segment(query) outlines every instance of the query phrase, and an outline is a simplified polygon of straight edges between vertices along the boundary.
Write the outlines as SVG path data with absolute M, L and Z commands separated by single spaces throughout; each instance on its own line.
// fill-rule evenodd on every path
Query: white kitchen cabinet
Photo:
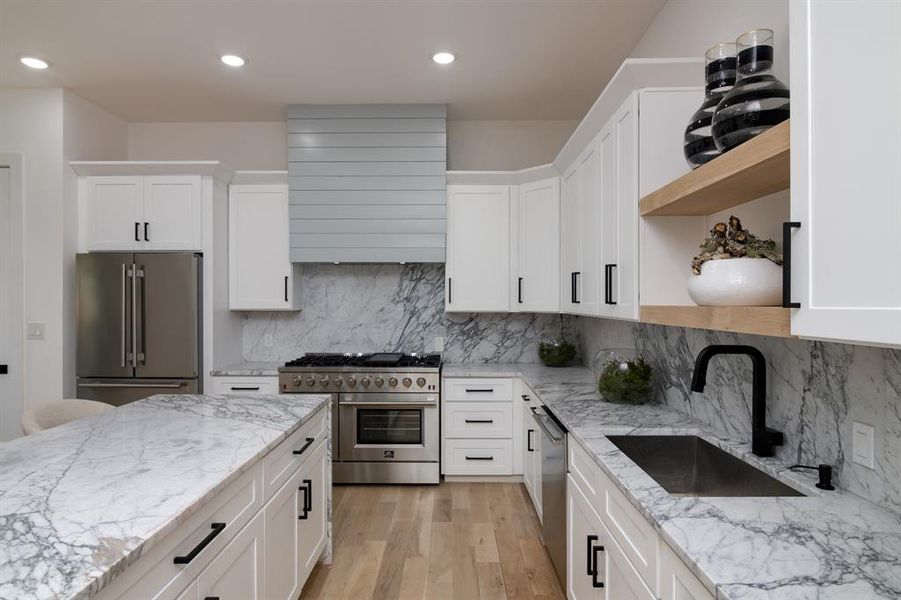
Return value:
M 459 185 L 447 187 L 447 255 L 445 297 L 447 311 L 462 312 L 507 312 L 510 306 L 509 281 L 510 229 L 510 187 L 506 185 L 488 186 Z
M 560 312 L 559 274 L 560 270 L 560 221 L 559 178 L 555 177 L 539 181 L 520 185 L 512 203 L 512 237 L 515 249 L 511 254 L 516 266 L 512 270 L 510 311 L 533 312 Z
M 218 376 L 212 378 L 212 393 L 217 394 L 263 395 L 268 394 L 279 394 L 278 380 L 277 376 L 264 376 L 242 377 Z
M 579 171 L 577 162 L 563 173 L 561 180 L 561 264 L 562 268 L 560 288 L 561 292 L 561 311 L 567 313 L 575 313 L 577 308 L 576 285 L 577 274 L 580 270 L 581 258 L 580 199 Z
M 530 407 L 537 404 L 536 400 L 531 400 L 526 407 L 523 414 L 525 444 L 523 466 L 523 477 L 525 485 L 540 521 L 543 521 L 542 497 L 541 448 L 541 435 Z
M 229 543 L 217 557 L 207 566 L 198 579 L 199 598 L 217 598 L 221 600 L 263 600 L 263 561 L 264 521 L 262 513 L 258 513 Z
M 82 245 L 87 251 L 202 251 L 202 218 L 201 177 L 192 175 L 156 176 L 91 176 L 85 178 L 82 217 L 87 221 L 81 225 L 86 238 Z
M 600 181 L 601 265 L 603 270 L 600 285 L 602 300 L 598 305 L 599 316 L 636 320 L 639 318 L 638 285 L 638 244 L 639 202 L 637 182 L 638 172 L 638 129 L 637 124 L 638 104 L 638 93 L 633 93 L 625 103 L 619 108 L 600 134 L 598 144 L 600 167 Z
M 229 187 L 229 309 L 234 310 L 300 310 L 300 264 L 291 264 L 289 256 L 289 214 L 287 185 L 282 184 L 236 184 Z
M 668 545 L 660 543 L 660 594 L 661 600 L 714 600 L 714 597 L 675 554 Z
M 791 138 L 791 219 L 798 227 L 790 227 L 791 271 L 791 301 L 797 304 L 791 320 L 791 334 L 807 337 L 901 346 L 901 245 L 898 241 L 901 210 L 901 39 L 898 35 L 901 7 L 898 2 L 846 0 L 819 2 L 805 0 L 790 3 L 792 99 Z M 849 108 L 859 101 L 859 89 L 871 89 L 878 80 L 878 92 L 867 95 L 866 108 L 849 117 Z M 860 56 L 881 57 L 875 61 L 861 61 Z
M 596 315 L 598 310 L 599 277 L 600 209 L 600 167 L 597 140 L 594 140 L 581 154 L 572 166 L 564 172 L 561 198 L 562 206 L 561 234 L 564 270 L 561 276 L 562 301 L 561 305 L 564 312 L 586 315 Z

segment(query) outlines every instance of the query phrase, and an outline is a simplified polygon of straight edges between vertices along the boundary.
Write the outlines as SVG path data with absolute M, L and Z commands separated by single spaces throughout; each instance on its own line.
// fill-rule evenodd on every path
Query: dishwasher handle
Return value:
M 565 439 L 565 431 L 560 428 L 554 421 L 553 419 L 546 414 L 541 414 L 535 413 L 534 418 L 537 425 L 550 440 L 553 445 L 559 445 L 563 443 Z

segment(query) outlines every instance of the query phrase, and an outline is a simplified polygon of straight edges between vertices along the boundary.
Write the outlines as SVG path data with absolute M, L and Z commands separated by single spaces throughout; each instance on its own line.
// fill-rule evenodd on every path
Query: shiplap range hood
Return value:
M 374 104 L 370 105 L 288 105 L 287 110 L 287 143 L 290 220 L 290 256 L 292 262 L 311 263 L 334 262 L 374 263 L 397 262 L 445 262 L 446 128 L 446 106 L 433 104 Z

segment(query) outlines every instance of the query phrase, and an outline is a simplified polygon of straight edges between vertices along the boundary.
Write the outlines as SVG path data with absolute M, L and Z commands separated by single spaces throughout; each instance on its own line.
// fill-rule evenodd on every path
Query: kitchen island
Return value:
M 288 487 L 294 460 L 305 451 L 278 450 L 314 425 L 318 428 L 304 460 L 319 451 L 326 465 L 328 458 L 328 395 L 257 396 L 191 395 L 160 395 L 0 445 L 0 599 L 87 598 L 97 595 L 110 582 L 144 569 L 161 580 L 174 561 L 164 556 L 170 544 L 177 555 L 197 547 L 211 527 L 209 523 L 193 523 L 208 513 L 214 517 L 232 509 L 224 499 L 240 484 L 250 491 L 246 516 L 235 517 L 219 540 L 213 540 L 205 554 L 220 550 L 249 521 L 252 525 L 262 513 L 264 500 L 276 499 L 275 483 Z M 189 577 L 171 576 L 164 582 L 171 587 L 197 587 L 204 556 L 183 567 Z M 315 491 L 330 499 L 330 480 Z M 156 566 L 144 564 L 156 553 L 163 557 Z M 128 590 L 148 591 L 140 582 Z

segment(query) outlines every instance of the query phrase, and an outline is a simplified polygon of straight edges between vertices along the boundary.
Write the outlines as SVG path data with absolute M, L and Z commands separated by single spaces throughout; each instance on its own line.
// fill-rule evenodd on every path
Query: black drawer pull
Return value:
M 312 445 L 316 438 L 307 437 L 304 445 L 298 450 L 294 450 L 292 454 L 298 455 L 302 454 Z
M 521 397 L 523 401 L 528 402 L 531 400 L 530 396 L 523 394 Z
M 592 575 L 593 573 L 592 552 L 593 542 L 598 540 L 598 535 L 588 535 L 587 538 L 586 563 L 587 563 L 586 571 L 586 575 Z
M 211 526 L 212 531 L 196 546 L 185 556 L 176 556 L 173 560 L 174 564 L 188 564 L 225 529 L 227 523 L 212 523 Z
M 312 481 L 308 479 L 304 479 L 302 484 L 305 484 L 297 489 L 303 492 L 303 501 L 302 514 L 298 515 L 298 520 L 307 520 L 312 510 Z
M 605 551 L 604 546 L 594 546 L 592 549 L 592 557 L 593 569 L 591 574 L 592 578 L 592 588 L 605 588 L 604 582 L 598 581 L 597 577 L 599 574 L 598 567 L 599 553 Z
M 791 290 L 792 248 L 792 229 L 801 227 L 801 222 L 783 222 L 783 229 L 783 297 L 782 306 L 785 308 L 800 308 L 800 303 L 791 301 L 792 294 Z
M 206 600 L 220 600 L 220 597 L 218 596 L 207 596 L 203 599 Z
M 493 461 L 495 457 L 491 456 L 487 457 L 478 456 L 472 457 L 474 456 L 465 456 L 465 459 L 469 461 Z
M 532 445 L 532 435 L 535 431 L 532 429 L 528 429 L 527 432 L 527 451 L 530 452 L 534 452 L 534 449 Z
M 467 393 L 491 393 L 495 390 L 492 388 L 466 388 L 465 391 Z
M 465 423 L 485 424 L 489 424 L 494 422 L 493 419 L 465 419 Z
M 232 386 L 229 388 L 233 391 L 257 391 L 261 390 L 259 386 L 249 386 L 245 387 L 239 386 Z

